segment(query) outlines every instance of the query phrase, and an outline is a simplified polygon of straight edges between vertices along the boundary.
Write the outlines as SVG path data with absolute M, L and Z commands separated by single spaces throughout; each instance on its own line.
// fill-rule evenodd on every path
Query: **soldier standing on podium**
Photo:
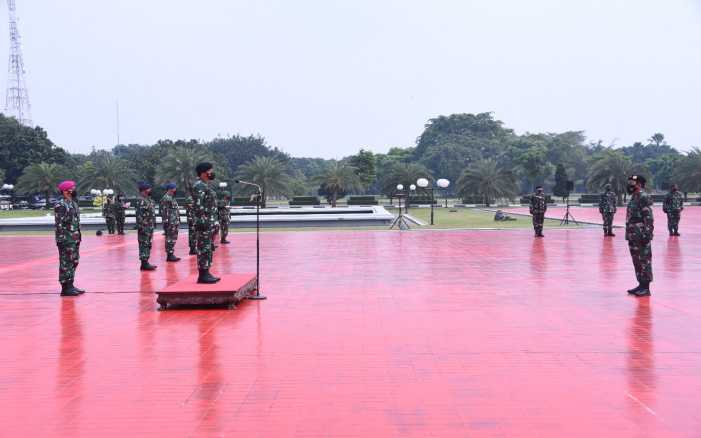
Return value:
M 210 270 L 212 264 L 214 221 L 217 215 L 217 194 L 210 184 L 215 178 L 212 163 L 204 162 L 198 164 L 195 169 L 196 174 L 199 179 L 193 186 L 192 190 L 193 200 L 193 214 L 195 223 L 196 237 L 196 246 L 199 275 L 197 282 L 208 284 L 219 282 L 220 278 L 211 275 Z

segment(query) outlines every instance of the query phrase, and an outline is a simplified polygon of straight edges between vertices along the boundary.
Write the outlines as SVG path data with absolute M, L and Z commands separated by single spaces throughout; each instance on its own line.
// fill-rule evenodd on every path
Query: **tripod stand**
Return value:
M 577 225 L 579 225 L 579 224 L 571 213 L 570 211 L 569 196 L 568 196 L 564 199 L 566 199 L 566 211 L 564 216 L 562 220 L 561 221 L 560 225 L 569 225 L 570 221 Z
M 400 230 L 406 230 L 411 228 L 407 220 L 402 212 L 402 204 L 401 202 L 403 197 L 407 196 L 403 194 L 397 194 L 398 201 L 399 207 L 399 212 L 397 217 L 392 223 L 389 229 L 394 229 L 396 226 Z

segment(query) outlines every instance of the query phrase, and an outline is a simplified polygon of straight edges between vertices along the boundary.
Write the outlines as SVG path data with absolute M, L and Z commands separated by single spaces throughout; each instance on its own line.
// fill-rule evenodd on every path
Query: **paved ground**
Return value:
M 153 291 L 194 272 L 192 258 L 175 265 L 163 263 L 162 237 L 158 235 L 154 259 L 160 268 L 152 274 L 138 272 L 136 236 L 86 238 L 77 283 L 90 292 L 76 299 L 57 296 L 56 250 L 49 237 L 0 237 L 0 346 L 0 436 L 229 436 L 258 437 L 415 436 L 698 437 L 701 433 L 701 301 L 698 283 L 701 266 L 701 209 L 688 209 L 682 223 L 682 238 L 666 238 L 661 214 L 654 246 L 654 297 L 639 300 L 624 293 L 634 280 L 623 235 L 605 240 L 598 229 L 548 231 L 545 239 L 532 239 L 530 231 L 288 232 L 264 234 L 263 292 L 271 298 L 263 302 L 247 302 L 235 310 L 212 309 L 157 312 Z M 214 259 L 216 272 L 245 272 L 254 269 L 253 234 L 236 234 L 232 246 L 220 248 Z M 184 254 L 185 238 L 177 247 Z

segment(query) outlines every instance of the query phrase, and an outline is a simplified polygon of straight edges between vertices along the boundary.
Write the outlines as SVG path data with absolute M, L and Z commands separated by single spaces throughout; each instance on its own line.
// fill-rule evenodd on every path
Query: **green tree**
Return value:
M 419 178 L 426 178 L 431 180 L 432 176 L 429 170 L 424 165 L 413 163 L 395 163 L 387 169 L 386 173 L 380 176 L 381 181 L 380 186 L 381 193 L 391 198 L 393 198 L 397 190 L 396 185 L 401 184 L 407 189 L 411 184 L 415 184 Z
M 110 188 L 116 191 L 127 192 L 133 192 L 136 182 L 136 178 L 127 161 L 116 157 L 111 152 L 105 151 L 93 152 L 81 168 L 79 174 L 79 186 L 81 190 L 93 188 L 98 189 Z
M 365 150 L 361 148 L 357 154 L 349 158 L 349 164 L 354 167 L 357 174 L 363 186 L 363 190 L 365 190 L 375 182 L 376 176 L 376 164 L 375 155 L 370 151 Z
M 204 147 L 197 145 L 190 145 L 186 146 L 177 146 L 170 150 L 166 156 L 161 160 L 156 170 L 155 180 L 159 185 L 168 182 L 175 182 L 188 193 L 191 191 L 192 185 L 197 177 L 195 174 L 195 168 L 199 162 L 213 162 L 212 154 Z
M 674 173 L 674 178 L 682 191 L 687 192 L 697 192 L 701 191 L 701 149 L 697 148 L 694 148 L 685 156 L 681 159 Z
M 0 168 L 0 185 L 2 185 L 4 183 L 5 179 L 5 170 Z
M 588 177 L 588 186 L 590 190 L 601 191 L 606 184 L 611 184 L 612 188 L 617 194 L 619 204 L 622 204 L 628 177 L 634 173 L 639 173 L 647 178 L 649 174 L 648 170 L 642 166 L 636 166 L 629 157 L 625 156 L 622 151 L 610 149 L 606 149 L 593 158 Z
M 66 175 L 66 170 L 59 165 L 52 163 L 41 162 L 27 166 L 17 182 L 16 191 L 23 194 L 30 194 L 41 193 L 45 196 L 46 204 L 46 209 L 50 208 L 50 203 L 49 201 L 51 194 L 57 192 L 57 186 Z
M 478 161 L 466 169 L 456 183 L 458 194 L 463 197 L 471 195 L 477 195 L 484 199 L 484 203 L 488 206 L 494 201 L 501 198 L 511 198 L 518 193 L 518 187 L 516 181 L 515 175 L 510 171 L 500 167 L 496 161 L 492 159 Z
M 662 133 L 654 133 L 649 140 L 657 146 L 658 148 L 664 143 L 665 137 Z
M 544 183 L 547 178 L 551 175 L 554 167 L 547 159 L 547 148 L 540 146 L 534 146 L 524 151 L 515 159 L 520 172 L 527 180 L 531 187 Z
M 329 201 L 332 207 L 336 207 L 337 200 L 340 194 L 344 194 L 353 191 L 362 190 L 363 183 L 358 175 L 358 171 L 355 167 L 334 161 L 324 172 L 316 178 L 316 182 L 323 188 L 324 193 L 327 193 Z
M 553 192 L 555 196 L 559 196 L 563 198 L 563 199 L 569 196 L 569 192 L 567 188 L 567 175 L 565 167 L 563 164 L 558 164 L 556 168 L 555 177 L 555 185 L 553 188 Z
M 270 147 L 266 142 L 265 138 L 260 136 L 246 136 L 234 135 L 226 138 L 217 138 L 211 141 L 206 145 L 212 153 L 222 158 L 226 163 L 229 174 L 235 174 L 241 165 L 249 162 L 255 158 L 261 156 L 277 158 L 284 163 L 288 162 L 290 157 L 278 149 Z
M 14 184 L 27 166 L 41 162 L 63 164 L 69 155 L 62 149 L 54 145 L 48 137 L 46 131 L 39 127 L 30 127 L 20 124 L 16 119 L 0 114 L 0 168 L 4 169 L 6 173 L 5 177 L 8 183 Z
M 262 207 L 266 206 L 267 197 L 279 195 L 284 196 L 288 195 L 288 186 L 290 182 L 290 178 L 286 164 L 278 158 L 270 157 L 263 157 L 259 156 L 247 163 L 240 166 L 237 175 L 239 179 L 258 184 L 262 190 Z M 251 188 L 246 186 L 241 188 L 241 191 L 251 193 Z

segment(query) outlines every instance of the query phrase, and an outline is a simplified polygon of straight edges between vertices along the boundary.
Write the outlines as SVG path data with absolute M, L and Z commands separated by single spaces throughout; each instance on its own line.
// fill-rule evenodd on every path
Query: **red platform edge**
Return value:
M 184 280 L 172 284 L 157 292 L 157 300 L 161 310 L 165 310 L 168 306 L 173 305 L 183 306 L 192 305 L 226 305 L 233 306 L 242 300 L 255 294 L 257 290 L 257 278 L 255 274 L 246 273 L 232 274 L 222 275 L 219 282 L 212 284 L 203 284 L 197 283 L 197 275 L 190 276 Z

